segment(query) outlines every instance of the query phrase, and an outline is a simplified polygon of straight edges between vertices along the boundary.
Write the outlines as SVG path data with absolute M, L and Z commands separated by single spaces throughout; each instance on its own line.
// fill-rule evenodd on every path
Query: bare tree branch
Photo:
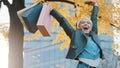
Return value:
M 112 26 L 120 30 L 120 27 L 117 26 L 113 24 L 111 24 Z
M 75 5 L 75 2 L 74 2 L 67 0 L 44 0 L 47 1 L 52 1 L 61 2 L 65 2 L 70 4 Z
M 13 0 L 12 6 L 13 5 L 20 4 L 21 6 L 22 7 L 23 7 L 25 3 L 24 4 L 25 0 Z M 18 4 L 18 2 L 19 2 L 19 3 Z
M 0 9 L 1 7 L 2 0 L 0 0 Z
M 11 5 L 8 0 L 1 0 L 4 4 L 5 5 L 8 7 L 12 6 Z

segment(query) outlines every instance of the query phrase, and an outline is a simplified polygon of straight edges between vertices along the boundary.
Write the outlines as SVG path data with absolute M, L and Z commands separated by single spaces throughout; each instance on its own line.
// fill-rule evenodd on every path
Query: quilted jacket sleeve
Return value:
M 97 17 L 99 9 L 98 6 L 94 6 L 92 11 L 91 18 L 93 24 L 92 31 L 95 31 L 96 35 L 98 32 L 97 21 Z
M 72 32 L 73 34 L 74 30 L 67 20 L 66 19 L 66 18 L 61 15 L 57 10 L 53 9 L 52 10 L 50 14 L 58 21 L 60 25 L 64 30 L 69 37 L 71 38 L 72 36 Z

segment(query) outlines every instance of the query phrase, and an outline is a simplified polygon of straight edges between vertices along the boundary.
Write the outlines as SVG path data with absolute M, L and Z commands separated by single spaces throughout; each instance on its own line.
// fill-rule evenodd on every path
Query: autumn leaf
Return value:
M 116 50 L 119 46 L 118 44 L 113 44 L 112 46 L 112 50 Z

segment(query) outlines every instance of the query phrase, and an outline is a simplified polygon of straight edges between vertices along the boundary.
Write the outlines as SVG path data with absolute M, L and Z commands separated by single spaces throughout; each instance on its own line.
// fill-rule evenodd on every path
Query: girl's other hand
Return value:
M 96 4 L 95 0 L 91 0 L 93 1 L 85 1 L 85 4 L 92 5 L 90 6 L 95 6 L 96 5 L 97 7 L 97 2 Z

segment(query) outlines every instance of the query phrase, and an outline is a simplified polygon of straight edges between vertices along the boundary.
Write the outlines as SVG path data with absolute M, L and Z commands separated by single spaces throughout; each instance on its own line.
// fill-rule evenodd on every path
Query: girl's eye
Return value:
M 80 23 L 82 24 L 86 23 L 84 22 L 84 21 Z
M 86 22 L 89 24 L 90 24 L 90 22 Z

